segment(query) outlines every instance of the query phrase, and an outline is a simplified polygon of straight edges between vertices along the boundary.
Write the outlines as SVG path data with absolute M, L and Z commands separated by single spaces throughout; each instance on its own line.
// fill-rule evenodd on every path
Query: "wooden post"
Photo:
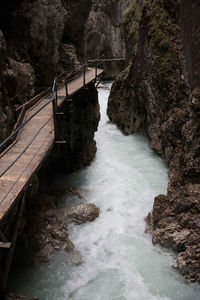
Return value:
M 1 286 L 0 293 L 1 299 L 4 299 L 8 278 L 9 275 L 12 262 L 15 248 L 16 243 L 19 229 L 20 227 L 21 221 L 23 214 L 27 192 L 25 191 L 22 198 L 21 203 L 19 203 L 17 212 L 16 221 L 16 222 L 12 238 L 12 244 L 8 251 L 7 259 L 5 261 L 4 270 L 3 268 L 2 273 L 3 277 L 1 279 Z

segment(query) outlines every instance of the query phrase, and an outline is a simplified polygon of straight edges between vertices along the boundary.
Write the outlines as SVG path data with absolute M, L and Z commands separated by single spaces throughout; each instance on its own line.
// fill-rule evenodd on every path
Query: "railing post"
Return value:
M 83 84 L 85 87 L 86 81 L 85 75 L 87 74 L 85 74 L 86 70 L 86 69 L 85 65 L 84 63 L 83 70 Z
M 96 59 L 95 70 L 95 79 L 97 76 L 97 72 L 98 66 L 97 61 Z
M 68 91 L 67 78 L 66 79 L 65 83 L 66 97 L 68 97 Z
M 57 135 L 57 115 L 56 117 L 57 110 L 56 99 L 56 95 L 54 94 L 52 101 L 53 115 L 54 127 L 55 139 L 56 141 Z
M 57 90 L 58 90 L 56 85 L 55 94 L 55 99 L 56 109 L 57 111 L 58 105 L 58 99 Z

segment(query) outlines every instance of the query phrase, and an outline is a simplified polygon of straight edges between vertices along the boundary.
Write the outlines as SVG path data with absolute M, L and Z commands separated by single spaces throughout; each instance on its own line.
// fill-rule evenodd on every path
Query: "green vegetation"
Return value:
M 139 38 L 139 25 L 141 20 L 142 12 L 142 7 L 139 1 L 138 0 L 134 0 L 130 2 L 130 3 L 124 14 L 124 24 L 125 30 L 127 34 L 127 40 L 133 48 L 133 52 L 135 53 L 136 52 Z
M 193 90 L 192 95 L 198 99 L 200 99 L 200 87 L 197 87 L 197 88 Z
M 173 72 L 181 69 L 180 63 L 181 59 L 181 47 L 178 38 L 180 35 L 175 14 L 171 15 L 165 5 L 165 0 L 147 0 L 146 7 L 147 5 L 147 16 L 146 16 L 149 20 L 148 33 L 150 40 L 150 44 L 153 51 L 154 51 L 155 65 L 161 77 Z
M 161 88 L 162 93 L 166 95 L 166 99 L 173 101 L 177 98 L 177 104 L 182 97 L 182 89 L 183 89 L 181 77 L 184 63 L 181 43 L 180 38 L 180 31 L 177 22 L 177 6 L 170 1 L 162 0 L 146 0 L 144 6 L 140 0 L 132 0 L 124 15 L 124 23 L 127 52 L 130 59 L 128 67 L 117 77 L 116 81 L 121 92 L 126 85 L 127 78 L 132 78 L 131 73 L 134 72 L 132 66 L 136 57 L 139 39 L 145 41 L 143 54 L 138 54 L 137 58 L 141 61 L 144 54 L 144 63 L 152 76 L 154 84 Z M 138 36 L 142 33 L 141 37 Z M 134 67 L 138 68 L 135 64 Z
M 124 14 L 124 19 L 123 23 L 125 31 L 127 48 L 127 51 L 131 51 L 129 52 L 134 54 L 132 55 L 128 65 L 117 77 L 115 81 L 116 83 L 120 85 L 120 89 L 122 89 L 123 84 L 127 79 L 129 75 L 132 63 L 132 59 L 137 49 L 139 37 L 139 26 L 142 14 L 142 7 L 138 0 L 134 0 L 130 2 L 130 3 Z
M 127 79 L 128 77 L 131 66 L 131 63 L 129 63 L 129 65 L 119 74 L 115 80 L 117 82 L 119 82 Z

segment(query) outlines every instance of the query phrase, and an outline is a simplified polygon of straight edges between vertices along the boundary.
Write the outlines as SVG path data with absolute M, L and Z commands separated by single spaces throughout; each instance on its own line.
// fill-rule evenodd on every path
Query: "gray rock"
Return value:
M 89 203 L 90 204 L 81 203 L 79 204 L 74 206 L 61 208 L 56 210 L 55 213 L 62 221 L 65 224 L 73 223 L 77 224 L 81 224 L 89 221 L 90 222 L 95 220 L 99 215 L 100 209 L 93 204 Z
M 27 296 L 27 295 L 21 293 L 17 293 L 9 291 L 6 296 L 5 300 L 39 300 L 39 298 Z
M 123 31 L 123 22 L 124 12 L 127 5 L 129 1 L 120 0 L 118 1 L 106 0 L 99 1 L 95 0 L 92 4 L 91 10 L 87 21 L 85 25 L 84 34 L 84 51 L 86 57 L 91 58 L 95 58 L 98 56 L 103 55 L 108 58 L 117 57 L 125 57 L 125 45 Z M 104 70 L 111 76 L 116 76 L 117 72 L 119 72 L 119 64 L 113 63 L 104 64 Z

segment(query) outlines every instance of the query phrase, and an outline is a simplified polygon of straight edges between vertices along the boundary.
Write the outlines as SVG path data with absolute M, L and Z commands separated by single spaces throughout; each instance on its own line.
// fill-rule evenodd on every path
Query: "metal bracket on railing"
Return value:
M 9 243 L 7 239 L 1 230 L 0 231 L 0 240 L 1 238 L 0 244 L 0 248 L 9 249 L 11 247 L 12 243 L 10 241 Z
M 67 78 L 65 82 L 65 85 L 66 95 L 67 99 L 69 95 L 68 93 L 68 89 Z
M 56 86 L 57 78 L 55 78 L 53 83 L 52 92 L 55 92 Z
M 4 242 L 8 242 L 7 238 L 5 236 L 1 230 L 0 231 L 0 239 Z

